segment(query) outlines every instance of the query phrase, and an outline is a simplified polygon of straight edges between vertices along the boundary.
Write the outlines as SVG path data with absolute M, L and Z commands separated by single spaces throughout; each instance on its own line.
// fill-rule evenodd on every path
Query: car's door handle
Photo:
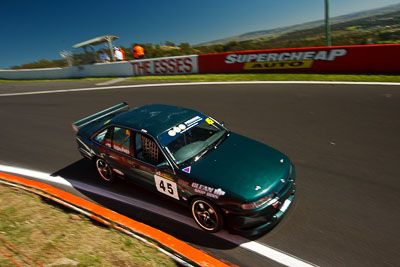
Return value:
M 136 164 L 131 164 L 132 169 L 133 168 L 137 168 L 139 166 Z

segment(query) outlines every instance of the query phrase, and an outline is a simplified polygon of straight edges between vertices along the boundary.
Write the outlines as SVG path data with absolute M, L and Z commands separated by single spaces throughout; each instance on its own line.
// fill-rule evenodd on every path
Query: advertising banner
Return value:
M 133 76 L 154 75 L 160 75 L 183 74 L 191 74 L 198 73 L 198 68 L 197 55 L 192 55 L 190 56 L 184 56 L 163 58 L 159 58 L 139 60 L 130 61 L 132 68 Z
M 246 51 L 199 55 L 198 59 L 199 69 L 199 73 L 244 73 L 249 72 L 253 73 L 261 72 L 265 73 L 272 72 L 297 72 L 304 73 L 308 72 L 317 73 L 400 73 L 400 44 L 392 44 L 388 45 L 375 45 L 353 46 L 329 47 L 281 49 Z

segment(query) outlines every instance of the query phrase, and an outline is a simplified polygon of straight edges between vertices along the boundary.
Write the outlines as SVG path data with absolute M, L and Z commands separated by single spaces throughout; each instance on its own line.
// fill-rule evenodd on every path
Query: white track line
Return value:
M 232 85 L 255 84 L 305 84 L 328 85 L 373 85 L 396 86 L 400 86 L 400 83 L 378 82 L 336 82 L 314 81 L 238 81 L 234 82 L 193 82 L 187 83 L 183 82 L 179 83 L 171 83 L 149 84 L 126 85 L 120 86 L 92 87 L 88 88 L 67 89 L 57 90 L 38 91 L 15 93 L 10 93 L 0 94 L 0 97 L 32 95 L 43 94 L 68 93 L 69 92 L 95 91 L 100 90 L 113 90 L 133 88 L 155 87 L 178 86 L 208 85 Z
M 97 83 L 95 84 L 101 86 L 105 85 L 108 85 L 124 81 L 124 80 L 128 79 L 127 77 L 125 78 L 119 78 L 103 82 L 99 83 Z
M 119 194 L 74 180 L 67 180 L 59 176 L 51 176 L 50 174 L 32 170 L 21 168 L 4 165 L 0 165 L 0 172 L 10 173 L 23 176 L 27 176 L 38 179 L 45 182 L 50 182 L 82 190 L 104 196 L 143 209 L 147 210 L 195 228 L 199 229 L 192 219 L 175 212 L 160 207 L 128 196 Z M 240 236 L 232 235 L 225 231 L 221 231 L 215 235 L 230 242 L 239 246 L 244 249 L 251 251 L 286 266 L 298 266 L 305 267 L 316 266 L 316 265 L 285 252 L 267 245 L 254 241 L 249 240 Z

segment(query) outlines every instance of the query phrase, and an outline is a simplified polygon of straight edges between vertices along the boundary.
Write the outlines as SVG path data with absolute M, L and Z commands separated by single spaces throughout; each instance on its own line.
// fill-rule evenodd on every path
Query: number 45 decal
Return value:
M 174 182 L 160 176 L 156 175 L 154 175 L 155 182 L 157 190 L 160 192 L 176 199 L 179 200 L 179 198 L 177 188 L 177 184 Z

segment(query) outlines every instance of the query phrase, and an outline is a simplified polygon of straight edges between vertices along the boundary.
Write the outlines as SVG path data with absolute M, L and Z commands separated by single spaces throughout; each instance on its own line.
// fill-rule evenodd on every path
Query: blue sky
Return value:
M 177 43 L 188 42 L 192 45 L 253 31 L 277 28 L 317 20 L 324 18 L 324 0 L 212 0 L 131 1 L 127 0 L 112 1 L 108 0 L 68 0 L 14 0 L 10 1 L 2 1 L 0 11 L 0 69 L 44 59 L 50 60 L 60 59 L 59 52 L 63 50 L 71 51 L 74 44 L 102 35 L 111 34 L 121 37 L 115 44 L 127 46 L 135 42 L 157 44 L 167 40 Z M 400 3 L 400 0 L 330 0 L 330 12 L 332 17 L 385 6 Z

